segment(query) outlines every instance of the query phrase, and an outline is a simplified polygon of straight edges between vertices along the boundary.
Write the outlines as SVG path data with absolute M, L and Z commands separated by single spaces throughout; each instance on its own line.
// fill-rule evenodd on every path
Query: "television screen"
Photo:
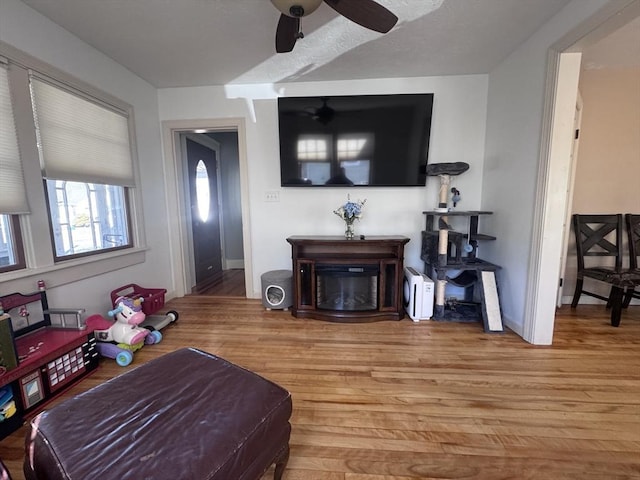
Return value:
M 281 183 L 283 187 L 354 186 L 425 186 L 433 101 L 433 94 L 391 94 L 386 95 L 329 96 L 319 97 L 283 97 L 278 99 Z

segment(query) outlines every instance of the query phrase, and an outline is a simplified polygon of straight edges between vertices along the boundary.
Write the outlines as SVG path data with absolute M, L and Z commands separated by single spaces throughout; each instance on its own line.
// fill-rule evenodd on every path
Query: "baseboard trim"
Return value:
M 577 305 L 605 305 L 606 303 L 605 301 L 592 297 L 586 295 L 582 295 Z M 571 305 L 573 298 L 572 296 L 562 296 L 562 305 Z M 632 299 L 630 305 L 631 306 L 635 306 L 640 305 L 640 300 Z
M 244 259 L 225 259 L 225 270 L 236 269 L 243 269 L 245 265 Z

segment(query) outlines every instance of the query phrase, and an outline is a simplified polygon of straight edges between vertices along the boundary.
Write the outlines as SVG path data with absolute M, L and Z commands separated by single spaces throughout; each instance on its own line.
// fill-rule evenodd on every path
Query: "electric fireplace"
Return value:
M 378 307 L 378 279 L 379 269 L 378 265 L 344 265 L 320 264 L 316 267 L 316 308 L 323 310 L 354 311 L 375 311 Z
M 338 322 L 369 322 L 383 320 L 400 320 L 404 315 L 402 288 L 404 245 L 410 240 L 406 237 L 394 236 L 376 236 L 348 239 L 343 236 L 293 236 L 286 239 L 292 245 L 293 295 L 292 316 L 299 318 L 310 318 Z

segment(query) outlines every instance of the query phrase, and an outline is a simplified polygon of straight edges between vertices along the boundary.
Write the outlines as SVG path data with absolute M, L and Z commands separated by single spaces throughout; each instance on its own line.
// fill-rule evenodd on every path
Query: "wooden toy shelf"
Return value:
M 51 320 L 51 315 L 63 316 L 70 315 L 78 318 L 83 310 L 49 309 L 44 290 L 27 294 L 14 293 L 0 297 L 0 303 L 6 314 L 0 316 L 4 326 L 2 333 L 0 353 L 0 388 L 5 392 L 8 388 L 12 395 L 11 401 L 15 402 L 15 413 L 0 422 L 0 440 L 20 427 L 26 419 L 42 410 L 45 405 L 77 382 L 91 373 L 98 367 L 98 355 L 95 338 L 93 332 L 79 324 L 69 327 L 56 326 Z M 20 329 L 14 331 L 11 318 L 31 311 L 35 312 L 30 316 L 42 315 L 42 319 Z

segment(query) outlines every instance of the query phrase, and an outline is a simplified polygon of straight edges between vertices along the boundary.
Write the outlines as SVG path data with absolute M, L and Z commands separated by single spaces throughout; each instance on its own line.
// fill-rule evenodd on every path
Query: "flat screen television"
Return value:
M 278 98 L 281 186 L 286 187 L 379 187 L 424 186 L 426 182 L 433 100 L 433 94 L 420 94 L 359 95 L 351 96 L 284 97 Z

